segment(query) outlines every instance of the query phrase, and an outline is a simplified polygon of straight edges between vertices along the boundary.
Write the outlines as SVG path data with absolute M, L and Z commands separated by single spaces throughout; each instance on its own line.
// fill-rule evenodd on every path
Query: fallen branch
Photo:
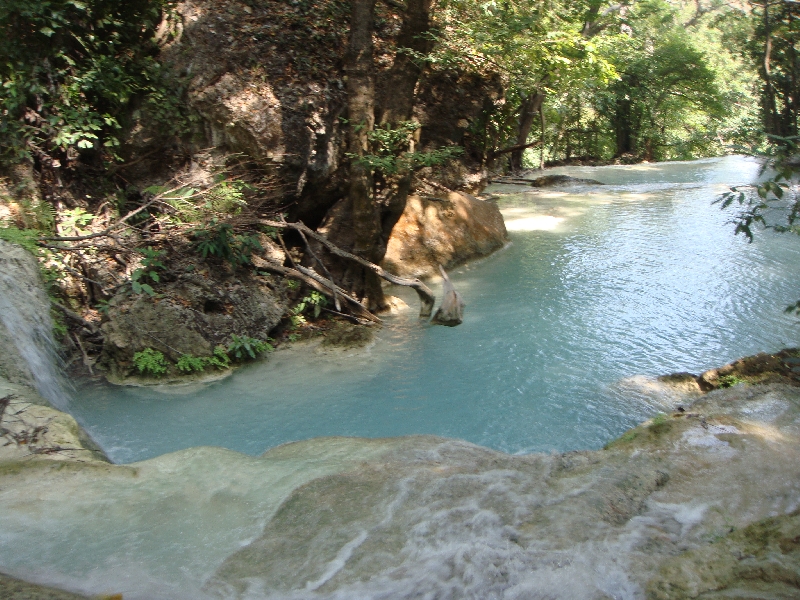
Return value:
M 378 265 L 341 249 L 322 235 L 305 226 L 302 222 L 291 223 L 283 221 L 274 221 L 266 219 L 262 219 L 258 222 L 267 226 L 281 229 L 290 228 L 302 233 L 316 240 L 326 247 L 331 253 L 342 258 L 353 261 L 368 269 L 383 279 L 394 284 L 413 288 L 417 293 L 421 301 L 420 318 L 430 318 L 435 301 L 435 297 L 432 291 L 419 279 L 409 279 L 399 277 L 387 271 Z
M 297 265 L 296 268 L 287 267 L 275 262 L 257 257 L 254 257 L 254 264 L 257 268 L 266 270 L 300 280 L 327 297 L 332 297 L 332 292 L 330 288 L 330 283 L 310 269 Z M 359 301 L 352 297 L 344 290 L 337 286 L 336 290 L 339 296 L 347 301 L 349 306 L 364 320 L 375 323 L 383 323 L 380 319 L 367 310 Z
M 487 153 L 487 160 L 493 160 L 500 155 L 530 148 L 537 146 L 541 144 L 541 140 L 537 140 L 537 141 L 525 144 L 519 144 L 512 146 L 499 150 L 494 150 Z
M 66 317 L 87 328 L 92 333 L 97 333 L 98 329 L 95 324 L 85 319 L 81 316 L 70 309 L 57 302 L 51 300 L 52 305 L 60 310 Z

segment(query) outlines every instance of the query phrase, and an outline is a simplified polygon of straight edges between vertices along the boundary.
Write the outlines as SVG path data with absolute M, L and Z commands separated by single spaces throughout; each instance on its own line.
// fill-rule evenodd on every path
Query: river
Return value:
M 486 190 L 496 195 L 510 234 L 511 246 L 488 258 L 453 270 L 452 280 L 467 302 L 464 324 L 456 328 L 432 327 L 418 320 L 416 296 L 404 289 L 393 290 L 411 305 L 410 310 L 388 319 L 375 344 L 361 351 L 310 353 L 300 345 L 238 370 L 229 378 L 209 384 L 139 388 L 93 384 L 81 386 L 69 409 L 116 462 L 134 462 L 191 446 L 214 445 L 256 455 L 285 442 L 323 436 L 384 437 L 423 433 L 459 438 L 513 454 L 597 448 L 663 408 L 658 397 L 647 391 L 646 378 L 677 371 L 699 372 L 741 356 L 798 344 L 798 321 L 782 309 L 800 297 L 800 238 L 768 232 L 758 234 L 752 244 L 733 233 L 729 215 L 711 203 L 727 186 L 755 181 L 760 167 L 755 160 L 736 156 L 698 161 L 620 166 L 548 169 L 548 173 L 596 179 L 606 185 L 534 190 L 527 186 L 495 185 Z

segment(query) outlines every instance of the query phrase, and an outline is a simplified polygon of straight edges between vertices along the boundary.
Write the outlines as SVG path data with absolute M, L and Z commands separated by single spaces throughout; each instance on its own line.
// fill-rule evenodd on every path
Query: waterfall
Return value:
M 52 334 L 52 322 L 50 316 L 50 303 L 42 287 L 36 259 L 23 249 L 15 245 L 0 241 L 0 330 L 0 374 L 12 382 L 26 384 L 35 388 L 41 396 L 56 408 L 65 409 L 69 399 L 58 365 L 58 359 Z

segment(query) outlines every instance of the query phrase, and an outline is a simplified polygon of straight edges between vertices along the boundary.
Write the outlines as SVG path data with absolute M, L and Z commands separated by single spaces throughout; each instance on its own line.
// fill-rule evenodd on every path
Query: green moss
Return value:
M 648 430 L 655 435 L 663 435 L 669 432 L 673 428 L 673 423 L 666 414 L 658 414 L 648 426 Z
M 618 438 L 608 443 L 604 446 L 604 449 L 608 449 L 624 444 L 629 443 L 635 440 L 639 435 L 639 429 L 631 429 Z
M 334 347 L 352 348 L 363 347 L 372 341 L 374 337 L 374 328 L 336 321 L 331 328 L 324 333 L 323 346 Z

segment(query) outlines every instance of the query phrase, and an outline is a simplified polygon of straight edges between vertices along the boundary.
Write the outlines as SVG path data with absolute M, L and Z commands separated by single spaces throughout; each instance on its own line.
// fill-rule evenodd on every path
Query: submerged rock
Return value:
M 579 185 L 604 185 L 602 182 L 592 179 L 577 178 L 564 175 L 546 175 L 534 179 L 530 181 L 530 185 L 534 187 L 561 187 Z
M 497 206 L 491 202 L 479 200 L 470 195 L 453 192 L 445 199 L 435 199 L 410 196 L 404 212 L 392 231 L 382 266 L 389 271 L 403 277 L 428 277 L 438 275 L 439 264 L 448 269 L 472 259 L 485 256 L 503 247 L 507 242 L 507 233 L 504 221 Z

